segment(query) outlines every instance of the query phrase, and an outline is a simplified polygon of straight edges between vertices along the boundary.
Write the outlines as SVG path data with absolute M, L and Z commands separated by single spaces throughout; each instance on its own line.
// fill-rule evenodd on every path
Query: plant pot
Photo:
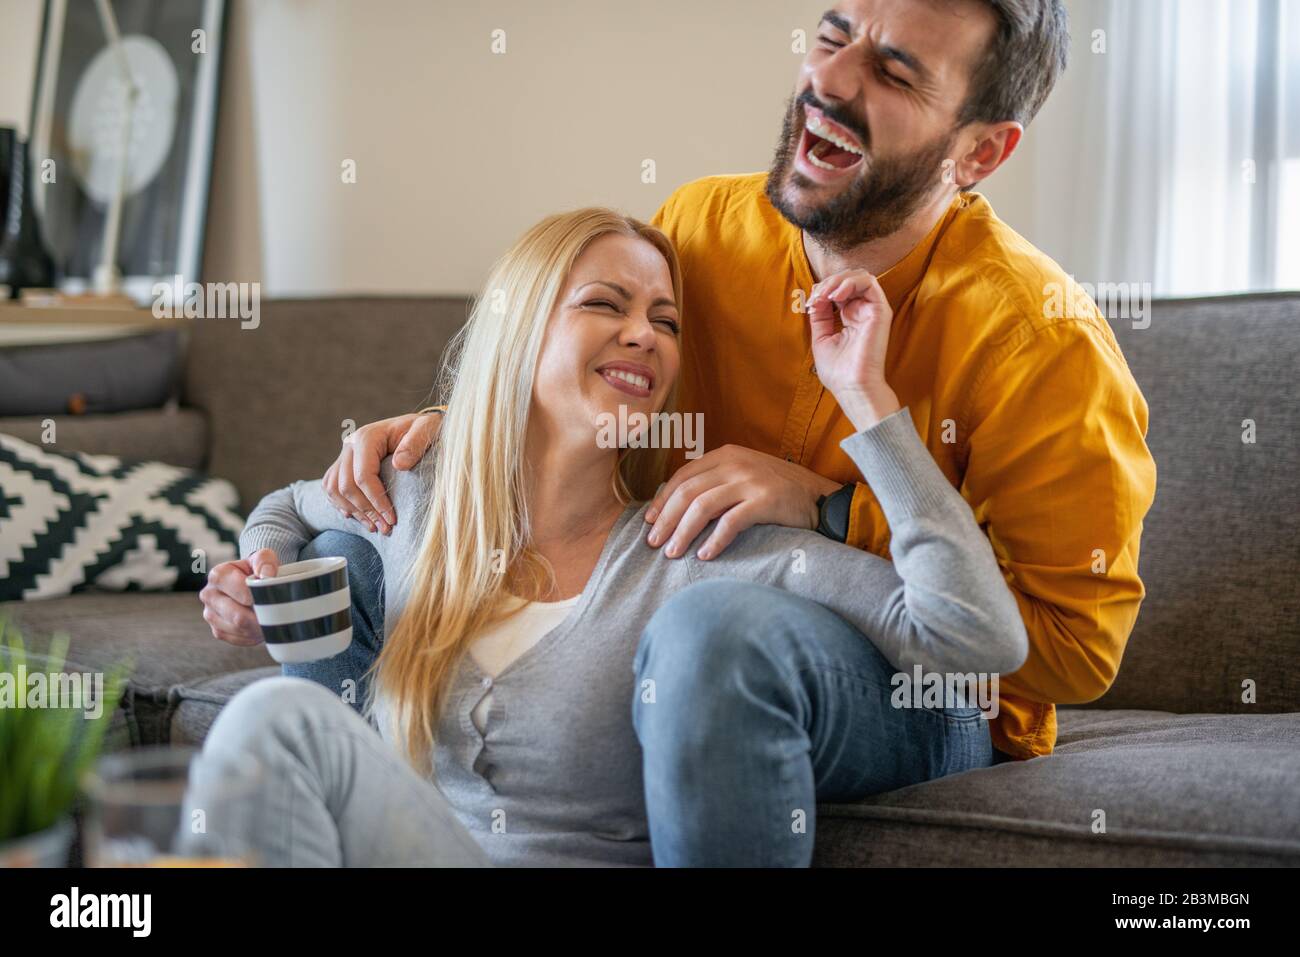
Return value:
M 65 867 L 68 862 L 69 852 L 75 829 L 71 816 L 66 816 L 54 825 L 44 830 L 0 845 L 0 869 L 27 867 Z

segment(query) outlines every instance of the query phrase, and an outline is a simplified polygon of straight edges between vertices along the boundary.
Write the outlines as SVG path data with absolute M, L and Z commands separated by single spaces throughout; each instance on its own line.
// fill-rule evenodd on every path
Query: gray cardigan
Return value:
M 632 664 L 639 636 L 658 605 L 678 589 L 705 578 L 722 577 L 768 584 L 820 602 L 860 630 L 899 671 L 1010 673 L 1023 665 L 1029 646 L 1018 606 L 967 503 L 946 479 L 918 437 L 906 408 L 841 442 L 878 499 L 891 528 L 891 561 L 829 540 L 814 532 L 772 525 L 756 526 L 741 534 L 725 552 L 706 563 L 693 556 L 712 528 L 711 524 L 682 559 L 670 560 L 646 543 L 645 505 L 630 505 L 617 520 L 579 601 L 564 620 L 493 679 L 466 656 L 458 672 L 434 750 L 434 780 L 494 863 L 546 866 L 573 864 L 651 865 L 639 750 L 631 719 L 634 682 Z M 362 535 L 376 547 L 384 567 L 386 633 L 391 633 L 405 605 L 403 574 L 419 547 L 432 470 L 432 455 L 414 471 L 397 473 L 386 459 L 380 474 L 402 519 L 387 538 L 342 518 L 316 481 L 296 483 L 269 495 L 253 510 L 241 539 L 241 555 L 269 546 L 285 562 L 295 560 L 299 549 L 323 530 L 337 529 Z M 494 691 L 484 734 L 478 734 L 469 714 L 490 688 Z

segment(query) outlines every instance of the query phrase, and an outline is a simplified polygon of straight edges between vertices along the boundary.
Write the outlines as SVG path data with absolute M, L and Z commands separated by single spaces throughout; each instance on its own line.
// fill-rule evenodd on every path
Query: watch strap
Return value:
M 845 543 L 847 539 L 851 505 L 856 489 L 856 483 L 850 482 L 831 494 L 821 496 L 818 500 L 819 523 L 816 530 L 824 536 L 838 542 Z

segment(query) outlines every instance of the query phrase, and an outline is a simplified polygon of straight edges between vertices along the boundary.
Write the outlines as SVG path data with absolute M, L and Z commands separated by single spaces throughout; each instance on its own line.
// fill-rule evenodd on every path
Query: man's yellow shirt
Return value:
M 1137 572 L 1141 524 L 1155 493 L 1155 465 L 1145 442 L 1149 411 L 1106 320 L 1058 265 L 1001 222 L 981 194 L 961 193 L 921 243 L 878 278 L 894 311 L 885 375 L 944 474 L 962 494 L 987 535 L 1024 618 L 1031 646 L 1027 661 L 1016 674 L 999 676 L 1000 712 L 989 724 L 994 746 L 1018 759 L 1050 754 L 1056 741 L 1055 704 L 1084 703 L 1100 697 L 1113 681 L 1145 591 Z M 815 282 L 798 229 L 786 221 L 764 196 L 766 174 L 706 177 L 675 190 L 653 220 L 672 239 L 684 267 L 683 352 L 678 409 L 703 415 L 705 449 L 734 444 L 786 458 L 838 483 L 857 481 L 847 542 L 889 559 L 890 531 L 878 502 L 838 443 L 856 430 L 817 378 L 811 354 L 809 324 L 801 307 Z

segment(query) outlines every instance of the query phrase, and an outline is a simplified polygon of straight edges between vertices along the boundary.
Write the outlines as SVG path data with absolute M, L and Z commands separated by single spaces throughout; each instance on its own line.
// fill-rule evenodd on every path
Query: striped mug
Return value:
M 282 663 L 295 663 L 318 660 L 339 654 L 350 645 L 352 637 L 351 602 L 346 558 L 328 557 L 295 562 L 282 566 L 276 576 L 266 578 L 248 577 L 246 581 L 252 593 L 255 614 L 264 634 L 268 651 L 275 660 Z

